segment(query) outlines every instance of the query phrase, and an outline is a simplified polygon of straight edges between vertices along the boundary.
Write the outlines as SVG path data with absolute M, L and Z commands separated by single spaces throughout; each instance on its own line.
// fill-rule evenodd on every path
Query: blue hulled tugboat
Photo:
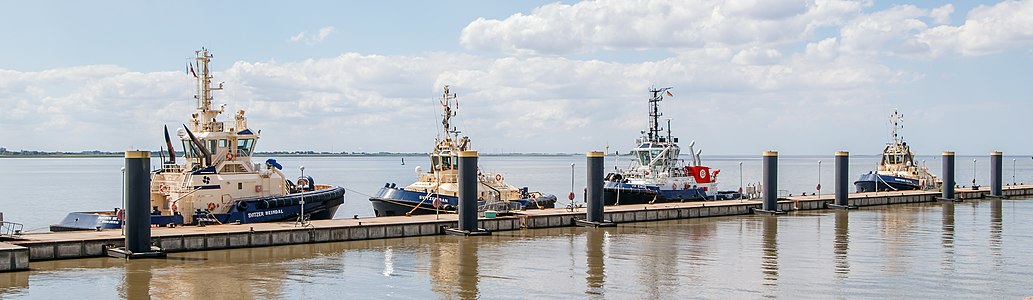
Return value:
M 678 144 L 678 138 L 671 135 L 670 120 L 666 129 L 660 127 L 658 122 L 660 117 L 659 104 L 665 95 L 671 96 L 669 88 L 651 89 L 652 96 L 649 100 L 649 129 L 642 132 L 642 136 L 636 140 L 636 147 L 631 150 L 633 161 L 631 166 L 606 175 L 604 185 L 604 200 L 606 205 L 660 203 L 714 199 L 717 195 L 716 187 L 719 170 L 712 171 L 709 167 L 702 165 L 700 159 L 701 151 L 693 152 L 694 141 L 689 146 L 689 162 L 685 163 L 679 156 L 681 150 Z
M 272 159 L 266 160 L 264 164 L 252 163 L 251 158 L 260 135 L 249 128 L 243 110 L 237 112 L 232 123 L 218 121 L 217 117 L 223 112 L 223 108 L 212 108 L 212 92 L 223 88 L 211 86 L 211 76 L 208 65 L 212 56 L 206 49 L 196 52 L 196 67 L 200 72 L 191 71 L 197 79 L 196 111 L 190 120 L 178 133 L 184 154 L 182 163 L 177 163 L 176 151 L 166 129 L 165 136 L 168 158 L 151 176 L 151 224 L 158 225 L 273 222 L 332 218 L 338 208 L 344 201 L 345 191 L 343 187 L 317 184 L 311 176 L 300 176 L 296 183 L 286 178 L 279 163 Z M 52 231 L 109 229 L 121 227 L 120 209 L 107 212 L 73 212 L 60 223 L 51 226 Z
M 453 105 L 457 108 L 456 95 L 449 92 L 449 87 L 445 85 L 443 96 L 439 102 L 443 109 L 442 130 L 439 137 L 435 139 L 435 146 L 430 154 L 431 164 L 429 171 L 424 172 L 421 167 L 416 167 L 417 182 L 405 187 L 399 187 L 392 183 L 385 184 L 375 196 L 370 199 L 376 216 L 389 216 L 412 215 L 456 212 L 458 204 L 458 152 L 469 150 L 471 146 L 469 137 L 459 137 L 459 131 L 450 125 L 450 118 L 456 115 Z M 502 213 L 512 210 L 535 208 L 553 208 L 557 199 L 554 195 L 545 195 L 539 192 L 529 192 L 527 187 L 519 188 L 505 182 L 503 174 L 485 174 L 478 171 L 478 189 L 479 199 L 478 203 L 480 211 L 492 210 Z
M 913 154 L 908 144 L 904 142 L 898 131 L 902 128 L 903 115 L 894 110 L 890 117 L 890 122 L 893 126 L 892 133 L 892 142 L 885 146 L 878 170 L 864 174 L 854 183 L 857 192 L 933 189 L 938 186 L 938 181 L 936 176 L 930 173 L 926 167 L 916 164 Z

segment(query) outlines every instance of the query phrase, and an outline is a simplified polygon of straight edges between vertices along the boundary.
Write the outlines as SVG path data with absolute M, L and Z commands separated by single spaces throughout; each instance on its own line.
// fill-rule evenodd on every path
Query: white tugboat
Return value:
M 899 130 L 903 128 L 902 124 L 903 116 L 895 110 L 890 116 L 890 122 L 893 127 L 892 132 L 892 142 L 887 144 L 883 152 L 879 167 L 875 171 L 864 174 L 854 183 L 857 192 L 893 191 L 898 190 L 913 190 L 936 189 L 940 183 L 936 176 L 929 172 L 927 166 L 920 166 L 916 163 L 910 147 L 899 134 Z
M 449 87 L 445 85 L 443 96 L 439 102 L 443 109 L 442 130 L 430 155 L 432 170 L 425 172 L 420 167 L 416 168 L 417 182 L 403 188 L 388 182 L 375 196 L 370 198 L 376 216 L 389 216 L 443 213 L 454 213 L 458 205 L 458 152 L 471 149 L 470 139 L 465 136 L 460 138 L 458 129 L 450 126 L 450 118 L 456 115 L 452 105 L 457 106 L 456 95 L 449 92 Z M 502 212 L 515 209 L 540 208 L 553 208 L 556 201 L 555 195 L 544 195 L 539 192 L 528 192 L 528 188 L 518 188 L 505 182 L 504 174 L 485 174 L 478 171 L 479 211 L 492 210 Z
M 649 100 L 649 129 L 642 132 L 642 136 L 636 140 L 636 147 L 631 150 L 634 159 L 630 167 L 606 175 L 604 185 L 604 200 L 606 205 L 659 203 L 714 199 L 719 197 L 716 188 L 719 170 L 713 170 L 701 164 L 700 151 L 693 152 L 694 141 L 689 146 L 689 159 L 688 164 L 680 158 L 680 149 L 677 137 L 672 137 L 669 119 L 667 129 L 659 127 L 659 104 L 672 88 L 649 89 L 652 96 Z M 730 199 L 738 197 L 737 195 L 721 193 Z
M 296 183 L 286 179 L 281 165 L 271 158 L 263 164 L 253 163 L 251 159 L 260 134 L 250 129 L 243 110 L 238 111 L 231 123 L 220 122 L 217 117 L 223 113 L 225 104 L 216 109 L 212 105 L 212 92 L 223 89 L 221 83 L 218 88 L 210 86 L 212 77 L 208 66 L 212 55 L 204 48 L 197 53 L 195 65 L 199 71 L 190 70 L 197 79 L 196 112 L 192 114 L 189 124 L 178 130 L 178 137 L 185 152 L 180 164 L 166 127 L 165 136 L 168 158 L 151 176 L 151 222 L 156 225 L 166 225 L 212 223 L 243 223 L 288 221 L 316 219 L 331 219 L 344 200 L 344 187 L 316 184 L 311 176 L 301 176 Z M 62 223 L 50 226 L 52 231 L 77 230 L 90 230 L 121 227 L 120 214 L 118 209 L 111 212 L 72 212 Z

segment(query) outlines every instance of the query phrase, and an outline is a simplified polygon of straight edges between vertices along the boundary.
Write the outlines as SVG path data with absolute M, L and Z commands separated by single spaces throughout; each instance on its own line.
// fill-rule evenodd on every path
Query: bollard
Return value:
M 942 195 L 938 200 L 947 201 L 955 201 L 954 194 L 955 181 L 954 172 L 955 171 L 954 164 L 955 159 L 954 152 L 946 151 L 942 153 L 942 166 L 943 178 L 941 187 Z
M 125 159 L 125 186 L 124 194 L 126 199 L 125 216 L 125 247 L 109 248 L 108 255 L 123 258 L 133 258 L 164 257 L 165 255 L 160 249 L 151 246 L 150 197 L 150 151 L 126 151 L 124 155 Z
M 849 173 L 849 153 L 845 151 L 839 151 L 835 153 L 835 203 L 828 206 L 830 207 L 851 209 L 855 209 L 858 207 L 849 205 L 848 191 Z
M 782 211 L 779 211 L 777 205 L 778 188 L 777 185 L 777 167 L 778 155 L 776 151 L 767 151 L 763 153 L 763 179 L 762 183 L 763 191 L 763 202 L 761 210 L 754 210 L 755 213 L 776 214 L 782 214 L 786 212 Z
M 575 220 L 575 223 L 580 226 L 592 227 L 615 226 L 615 223 L 602 220 L 604 216 L 603 182 L 604 182 L 604 152 L 593 151 L 586 154 L 587 160 L 587 185 L 586 199 L 587 211 L 585 220 Z
M 477 227 L 478 211 L 478 189 L 479 183 L 477 177 L 478 160 L 478 155 L 477 151 L 460 151 L 458 154 L 458 215 L 458 228 L 446 228 L 446 233 L 465 236 L 472 235 L 486 235 L 491 233 Z
M 1004 198 L 1003 193 L 1002 185 L 1003 165 L 1002 152 L 996 151 L 991 153 L 990 164 L 990 173 L 991 185 L 990 197 L 997 198 Z

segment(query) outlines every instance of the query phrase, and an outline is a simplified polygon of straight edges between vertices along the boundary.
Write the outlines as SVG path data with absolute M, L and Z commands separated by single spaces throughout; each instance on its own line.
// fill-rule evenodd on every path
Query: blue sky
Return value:
M 947 149 L 973 155 L 994 151 L 1029 154 L 1033 142 L 1020 137 L 1030 125 L 1033 89 L 1033 1 L 852 1 L 845 0 L 605 1 L 463 1 L 291 2 L 112 2 L 0 1 L 0 87 L 0 148 L 62 150 L 157 148 L 161 142 L 161 126 L 185 123 L 192 108 L 192 78 L 183 73 L 185 62 L 202 45 L 214 52 L 215 81 L 226 81 L 226 91 L 216 94 L 216 103 L 226 103 L 228 110 L 247 109 L 252 128 L 264 130 L 259 150 L 372 151 L 429 151 L 437 122 L 435 100 L 444 84 L 452 85 L 462 104 L 456 123 L 482 152 L 581 152 L 610 146 L 612 150 L 627 149 L 646 124 L 646 91 L 650 85 L 675 87 L 661 108 L 672 121 L 674 134 L 712 154 L 755 154 L 771 148 L 789 154 L 824 154 L 839 150 L 875 154 L 889 138 L 886 118 L 895 107 L 905 114 L 904 136 L 920 154 L 935 154 Z

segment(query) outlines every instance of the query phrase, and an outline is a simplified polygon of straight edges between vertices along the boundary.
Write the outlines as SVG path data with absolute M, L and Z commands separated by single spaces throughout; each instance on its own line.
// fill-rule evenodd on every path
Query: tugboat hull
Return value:
M 604 205 L 642 204 L 672 202 L 697 201 L 706 200 L 708 197 L 703 189 L 699 188 L 675 190 L 663 190 L 653 186 L 622 184 L 611 182 L 606 182 L 604 186 Z
M 429 196 L 425 193 L 410 191 L 399 188 L 389 187 L 383 187 L 376 196 L 370 198 L 376 217 L 390 216 L 419 215 L 441 213 L 456 213 L 459 201 L 457 197 L 438 195 Z M 508 201 L 519 209 L 554 208 L 557 197 L 550 195 L 545 195 L 537 198 L 527 198 Z M 440 204 L 439 209 L 434 207 L 435 197 Z M 483 201 L 479 201 L 478 205 L 483 205 Z
M 919 190 L 921 187 L 918 180 L 896 176 L 882 175 L 870 173 L 868 174 L 863 174 L 858 180 L 854 182 L 855 188 L 857 193 L 869 192 L 907 190 Z
M 292 194 L 284 196 L 235 201 L 228 213 L 198 213 L 194 215 L 194 220 L 199 223 L 211 224 L 216 223 L 249 223 L 291 221 L 296 220 L 301 213 L 302 209 L 301 200 L 305 200 L 304 211 L 309 220 L 323 220 L 333 218 L 338 208 L 344 201 L 345 188 L 339 186 L 320 190 Z M 49 226 L 51 232 L 64 231 L 119 229 L 122 225 L 122 221 L 118 219 L 116 212 L 70 212 L 61 223 Z M 161 215 L 151 215 L 151 224 L 161 226 L 180 225 L 184 223 L 182 215 L 165 216 Z

